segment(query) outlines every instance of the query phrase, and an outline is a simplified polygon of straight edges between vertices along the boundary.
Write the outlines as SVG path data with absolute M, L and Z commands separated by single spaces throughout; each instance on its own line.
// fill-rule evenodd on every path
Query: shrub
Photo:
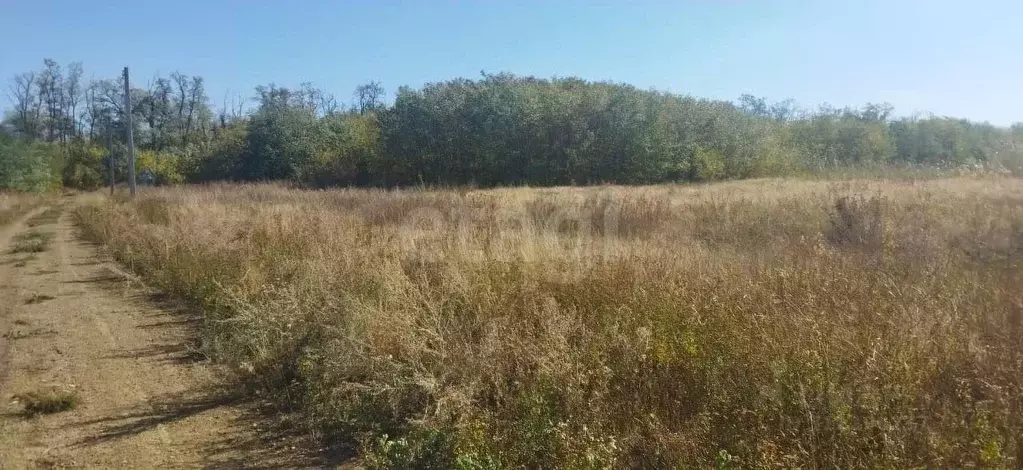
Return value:
M 108 179 L 106 175 L 107 168 L 106 164 L 107 154 L 106 150 L 101 147 L 81 142 L 74 142 L 67 147 L 67 156 L 63 169 L 63 184 L 68 187 L 83 189 L 94 189 L 106 183 Z
M 835 200 L 828 228 L 825 233 L 826 239 L 837 246 L 853 246 L 858 248 L 880 250 L 883 245 L 884 229 L 881 209 L 882 201 L 876 197 L 868 199 L 862 197 L 856 198 L 842 196 Z
M 698 148 L 693 156 L 694 161 L 693 165 L 694 169 L 693 179 L 697 181 L 703 181 L 716 180 L 725 177 L 725 161 L 720 152 L 714 149 Z
M 15 395 L 13 398 L 23 406 L 26 414 L 30 415 L 47 414 L 51 414 L 75 409 L 81 401 L 76 393 L 55 389 L 46 389 L 48 390 L 32 391 Z
M 152 177 L 152 184 L 158 185 L 175 184 L 184 182 L 184 175 L 181 169 L 182 164 L 180 158 L 176 155 L 169 153 L 161 153 L 153 151 L 141 150 L 136 153 L 136 167 L 137 178 Z
M 45 251 L 49 245 L 53 237 L 53 233 L 44 233 L 36 231 L 31 231 L 26 233 L 16 236 L 11 250 L 12 253 L 37 253 Z
M 33 192 L 42 192 L 60 186 L 60 170 L 62 163 L 61 151 L 57 145 L 44 143 L 23 141 L 0 135 L 0 190 L 11 190 Z

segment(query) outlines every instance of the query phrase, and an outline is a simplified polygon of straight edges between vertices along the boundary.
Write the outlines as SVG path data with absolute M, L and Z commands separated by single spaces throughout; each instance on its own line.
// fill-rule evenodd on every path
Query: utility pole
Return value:
M 115 182 L 114 158 L 112 142 L 112 130 L 110 120 L 106 118 L 105 122 L 106 126 L 106 147 L 108 154 L 109 180 L 111 196 L 114 196 Z
M 124 78 L 125 110 L 125 121 L 127 128 L 127 146 L 128 168 L 128 179 L 130 196 L 134 200 L 136 189 L 135 166 L 133 136 L 132 111 L 129 80 L 129 71 L 128 67 L 124 67 L 123 74 Z

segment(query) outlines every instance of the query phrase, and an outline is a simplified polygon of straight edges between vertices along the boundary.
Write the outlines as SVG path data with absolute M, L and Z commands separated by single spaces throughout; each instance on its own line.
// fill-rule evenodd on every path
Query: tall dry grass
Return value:
M 8 224 L 42 204 L 45 200 L 44 196 L 38 194 L 30 193 L 8 192 L 0 191 L 0 226 Z
M 152 281 L 205 309 L 204 346 L 210 355 L 232 365 L 253 390 L 286 411 L 295 412 L 330 444 L 356 443 L 369 467 L 493 468 L 718 467 L 1015 467 L 1023 464 L 1023 264 L 1023 183 L 1011 178 L 960 178 L 917 182 L 760 180 L 700 186 L 615 187 L 466 191 L 292 190 L 270 185 L 191 187 L 145 191 L 136 205 L 115 202 L 78 209 L 85 232 L 106 243 L 121 260 Z

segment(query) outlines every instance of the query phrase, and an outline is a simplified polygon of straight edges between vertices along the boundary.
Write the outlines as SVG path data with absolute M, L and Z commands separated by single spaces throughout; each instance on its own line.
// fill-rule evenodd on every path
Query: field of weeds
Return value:
M 76 213 L 86 234 L 107 244 L 118 259 L 153 283 L 204 309 L 203 346 L 208 355 L 230 365 L 255 394 L 296 415 L 331 446 L 354 448 L 367 467 L 493 468 L 716 467 L 1019 467 L 1023 455 L 1023 182 L 1010 178 L 955 178 L 921 181 L 845 181 L 761 180 L 694 186 L 408 191 L 354 190 L 309 191 L 266 185 L 190 187 L 144 190 L 136 204 L 114 201 L 81 207 Z

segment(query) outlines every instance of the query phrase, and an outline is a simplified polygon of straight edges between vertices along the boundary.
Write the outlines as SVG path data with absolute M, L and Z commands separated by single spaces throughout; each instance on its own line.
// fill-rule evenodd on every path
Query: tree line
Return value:
M 376 81 L 357 87 L 348 105 L 308 83 L 292 89 L 271 84 L 257 87 L 247 110 L 242 99 L 215 110 L 200 77 L 177 73 L 148 80 L 145 86 L 132 88 L 132 110 L 123 110 L 124 90 L 119 78 L 84 81 L 81 63 L 63 66 L 47 58 L 40 70 L 18 74 L 8 82 L 12 104 L 0 124 L 0 188 L 37 190 L 61 185 L 88 188 L 105 184 L 108 172 L 106 154 L 115 154 L 115 179 L 124 179 L 126 112 L 132 113 L 139 172 L 158 184 L 223 180 L 287 180 L 310 186 L 497 185 L 546 185 L 696 181 L 791 174 L 835 167 L 890 164 L 950 168 L 965 166 L 1014 171 L 1023 167 L 1023 123 L 1006 128 L 962 119 L 932 116 L 895 117 L 889 104 L 870 104 L 857 108 L 800 108 L 791 100 L 772 103 L 748 94 L 733 102 L 641 89 L 625 84 L 568 78 L 543 79 L 500 73 L 397 89 L 393 102 L 385 103 L 385 90 Z

